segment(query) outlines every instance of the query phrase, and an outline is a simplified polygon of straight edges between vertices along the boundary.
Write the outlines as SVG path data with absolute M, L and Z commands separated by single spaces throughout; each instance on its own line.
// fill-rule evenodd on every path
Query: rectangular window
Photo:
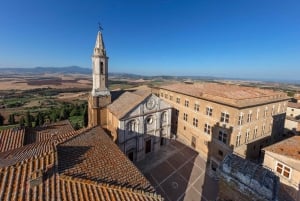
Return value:
M 236 141 L 236 146 L 240 146 L 241 139 L 241 135 L 240 132 L 237 136 Z
M 208 116 L 212 116 L 213 109 L 211 107 L 207 107 L 206 110 L 206 115 Z
M 247 121 L 248 123 L 251 122 L 252 118 L 252 113 L 248 113 Z
M 195 104 L 194 107 L 194 111 L 198 112 L 200 107 L 200 105 L 199 104 Z
M 180 98 L 177 97 L 176 99 L 176 103 L 180 103 Z
M 218 137 L 219 141 L 220 141 L 224 143 L 225 145 L 227 142 L 227 133 L 226 133 L 223 131 L 219 131 L 219 139 Z
M 187 107 L 189 107 L 189 101 L 187 100 L 185 100 L 184 106 Z
M 196 139 L 193 135 L 191 141 L 191 146 L 194 148 L 196 148 Z
M 276 172 L 285 177 L 289 179 L 290 179 L 291 172 L 291 168 L 279 162 L 277 162 L 276 167 Z
M 224 123 L 229 123 L 229 114 L 227 113 L 222 112 L 221 114 L 221 118 L 220 121 Z
M 169 98 L 172 102 L 173 99 L 173 96 L 171 95 L 170 94 Z
M 262 127 L 262 135 L 266 134 L 265 133 L 265 124 L 263 124 Z
M 165 94 L 165 98 L 167 99 L 168 98 L 168 94 Z
M 184 113 L 183 119 L 186 121 L 188 120 L 188 114 Z
M 205 123 L 204 130 L 204 132 L 210 135 L 211 133 L 211 126 L 209 124 Z
M 264 117 L 266 117 L 268 112 L 268 108 L 266 107 L 264 111 Z
M 275 113 L 275 105 L 273 105 L 272 108 L 271 115 L 273 116 Z
M 161 93 L 160 96 L 163 97 L 163 93 Z
M 198 127 L 198 119 L 194 118 L 193 119 L 193 125 L 194 127 Z
M 179 110 L 175 110 L 175 114 L 177 118 L 179 115 Z
M 259 120 L 259 115 L 260 109 L 258 107 L 256 115 L 256 120 Z
M 243 114 L 242 112 L 239 116 L 238 121 L 238 125 L 242 125 L 243 123 Z
M 258 128 L 256 126 L 254 130 L 254 134 L 253 138 L 256 138 L 257 136 Z
M 245 142 L 246 144 L 249 140 L 250 132 L 248 128 L 246 132 Z

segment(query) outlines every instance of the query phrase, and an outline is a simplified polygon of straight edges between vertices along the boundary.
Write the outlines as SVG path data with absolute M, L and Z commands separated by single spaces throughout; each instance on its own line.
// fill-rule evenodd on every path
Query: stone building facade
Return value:
M 191 146 L 210 162 L 210 167 L 215 170 L 226 154 L 234 152 L 244 158 L 251 159 L 255 159 L 261 155 L 261 148 L 280 139 L 284 128 L 284 121 L 288 98 L 285 93 L 266 90 L 250 87 L 245 87 L 234 85 L 210 83 L 181 83 L 160 87 L 154 89 L 159 96 L 173 107 L 172 132 L 176 134 L 177 138 L 184 143 Z
M 116 141 L 119 147 L 128 157 L 131 161 L 138 161 L 144 158 L 147 154 L 158 150 L 162 146 L 168 143 L 171 136 L 171 106 L 153 94 L 148 90 L 140 90 L 133 92 L 126 92 L 120 96 L 120 97 L 107 107 L 108 128 Z
M 233 154 L 229 154 L 231 155 L 227 155 L 220 165 L 218 169 L 219 183 L 218 181 L 219 187 L 218 197 L 217 201 L 247 201 L 251 200 L 260 201 L 278 201 L 279 193 L 279 179 L 274 173 L 269 170 L 258 165 Z
M 286 111 L 285 129 L 285 133 L 290 134 L 295 134 L 299 135 L 300 133 L 300 100 L 294 99 L 294 102 L 288 102 L 287 113 Z
M 280 190 L 285 197 L 280 200 L 291 200 L 300 201 L 300 136 L 294 136 L 267 147 L 264 149 L 264 158 L 263 165 L 274 172 L 280 179 Z

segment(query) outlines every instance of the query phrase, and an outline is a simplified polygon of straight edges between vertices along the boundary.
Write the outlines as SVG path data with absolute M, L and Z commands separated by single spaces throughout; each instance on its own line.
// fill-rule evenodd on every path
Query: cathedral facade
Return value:
M 112 101 L 111 97 L 111 93 L 108 89 L 108 59 L 103 40 L 102 34 L 99 30 L 92 58 L 93 72 L 93 87 L 88 100 L 88 116 L 89 126 L 91 127 L 99 125 L 109 131 L 113 139 L 128 158 L 133 161 L 138 161 L 144 158 L 149 153 L 156 151 L 167 143 L 171 137 L 171 118 L 172 108 L 169 104 L 153 94 L 149 88 L 141 89 L 131 92 L 128 91 L 123 93 Z

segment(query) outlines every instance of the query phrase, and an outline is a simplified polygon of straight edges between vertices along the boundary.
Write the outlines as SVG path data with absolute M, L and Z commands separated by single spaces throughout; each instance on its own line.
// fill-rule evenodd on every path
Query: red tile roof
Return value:
M 196 83 L 192 84 L 179 83 L 165 86 L 158 87 L 164 89 L 175 92 L 200 98 L 214 101 L 234 106 L 241 107 L 274 101 L 287 100 L 289 99 L 285 93 L 271 90 L 263 89 L 252 87 L 248 87 L 236 85 L 227 84 L 207 83 Z
M 141 174 L 122 153 L 101 128 L 93 128 L 59 135 L 54 138 L 20 147 L 16 149 L 0 153 L 0 200 L 6 201 L 17 200 L 33 201 L 40 200 L 102 200 L 130 200 L 137 201 L 139 200 L 152 201 L 164 200 L 158 195 L 153 192 L 153 187 L 149 186 L 149 182 Z M 88 148 L 86 154 L 80 158 L 76 158 L 80 152 L 80 147 L 84 147 Z M 67 162 L 61 158 L 62 151 L 65 152 L 75 161 L 70 160 Z M 71 177 L 64 174 L 73 169 L 74 164 L 76 172 L 70 171 Z M 64 167 L 62 174 L 59 174 L 57 164 L 59 168 Z M 57 143 L 66 141 L 68 141 L 59 145 L 59 150 L 57 153 Z M 89 176 L 88 169 L 83 165 L 89 165 L 91 173 Z M 69 153 L 69 149 L 68 145 L 72 146 L 73 153 Z M 92 166 L 94 162 L 101 165 L 100 167 Z M 97 178 L 92 176 L 104 176 Z M 85 176 L 89 179 L 81 178 Z M 117 182 L 107 182 L 112 180 Z M 100 146 L 100 149 L 94 146 Z M 96 160 L 103 161 L 99 163 Z M 126 179 L 124 175 L 129 176 Z M 81 146 L 80 140 L 83 142 Z M 123 169 L 120 165 L 124 165 Z M 114 167 L 116 171 L 112 171 Z M 103 172 L 99 174 L 96 172 Z
M 10 150 L 23 146 L 24 143 L 25 129 L 15 128 L 10 128 L 12 129 L 7 129 L 0 131 L 0 152 L 4 152 Z
M 97 127 L 73 138 L 57 146 L 58 153 L 59 169 L 60 174 L 68 176 L 83 178 L 104 183 L 125 186 L 131 188 L 140 189 L 145 191 L 154 192 L 154 189 L 148 181 L 132 163 L 120 150 L 104 131 L 101 127 Z
M 293 108 L 300 109 L 300 103 L 290 102 L 288 102 L 288 107 Z
M 149 96 L 150 96 L 151 92 L 150 90 L 138 90 L 134 92 L 126 92 L 124 93 L 117 99 L 111 104 L 108 107 L 109 111 L 114 114 L 114 115 L 120 119 L 126 115 L 126 114 L 132 110 L 139 104 Z
M 68 120 L 63 120 L 65 121 L 61 121 L 49 124 L 46 124 L 43 126 L 35 128 L 27 128 L 26 130 L 26 134 L 25 143 L 28 144 L 38 142 L 52 138 L 62 135 L 67 134 L 65 133 L 70 133 L 75 131 L 71 124 Z
M 269 151 L 277 154 L 282 155 L 293 158 L 297 160 L 300 160 L 300 136 L 294 136 L 289 138 L 272 145 L 269 146 L 263 149 L 266 151 Z
M 82 200 L 91 201 L 89 200 L 110 201 L 118 200 L 123 201 L 155 201 L 162 200 L 161 196 L 153 193 L 149 193 L 135 190 L 124 187 L 107 185 L 100 184 L 96 182 L 88 180 L 81 179 L 69 177 L 62 175 L 60 177 L 60 184 L 61 200 L 76 200 L 74 199 Z

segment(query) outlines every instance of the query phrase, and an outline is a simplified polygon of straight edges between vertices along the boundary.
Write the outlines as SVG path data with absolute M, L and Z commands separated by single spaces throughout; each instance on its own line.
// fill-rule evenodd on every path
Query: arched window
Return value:
M 132 133 L 137 132 L 138 132 L 138 124 L 136 120 L 132 120 L 128 123 L 127 127 L 128 131 Z
M 161 121 L 163 122 L 167 122 L 167 112 L 163 112 L 161 115 Z

